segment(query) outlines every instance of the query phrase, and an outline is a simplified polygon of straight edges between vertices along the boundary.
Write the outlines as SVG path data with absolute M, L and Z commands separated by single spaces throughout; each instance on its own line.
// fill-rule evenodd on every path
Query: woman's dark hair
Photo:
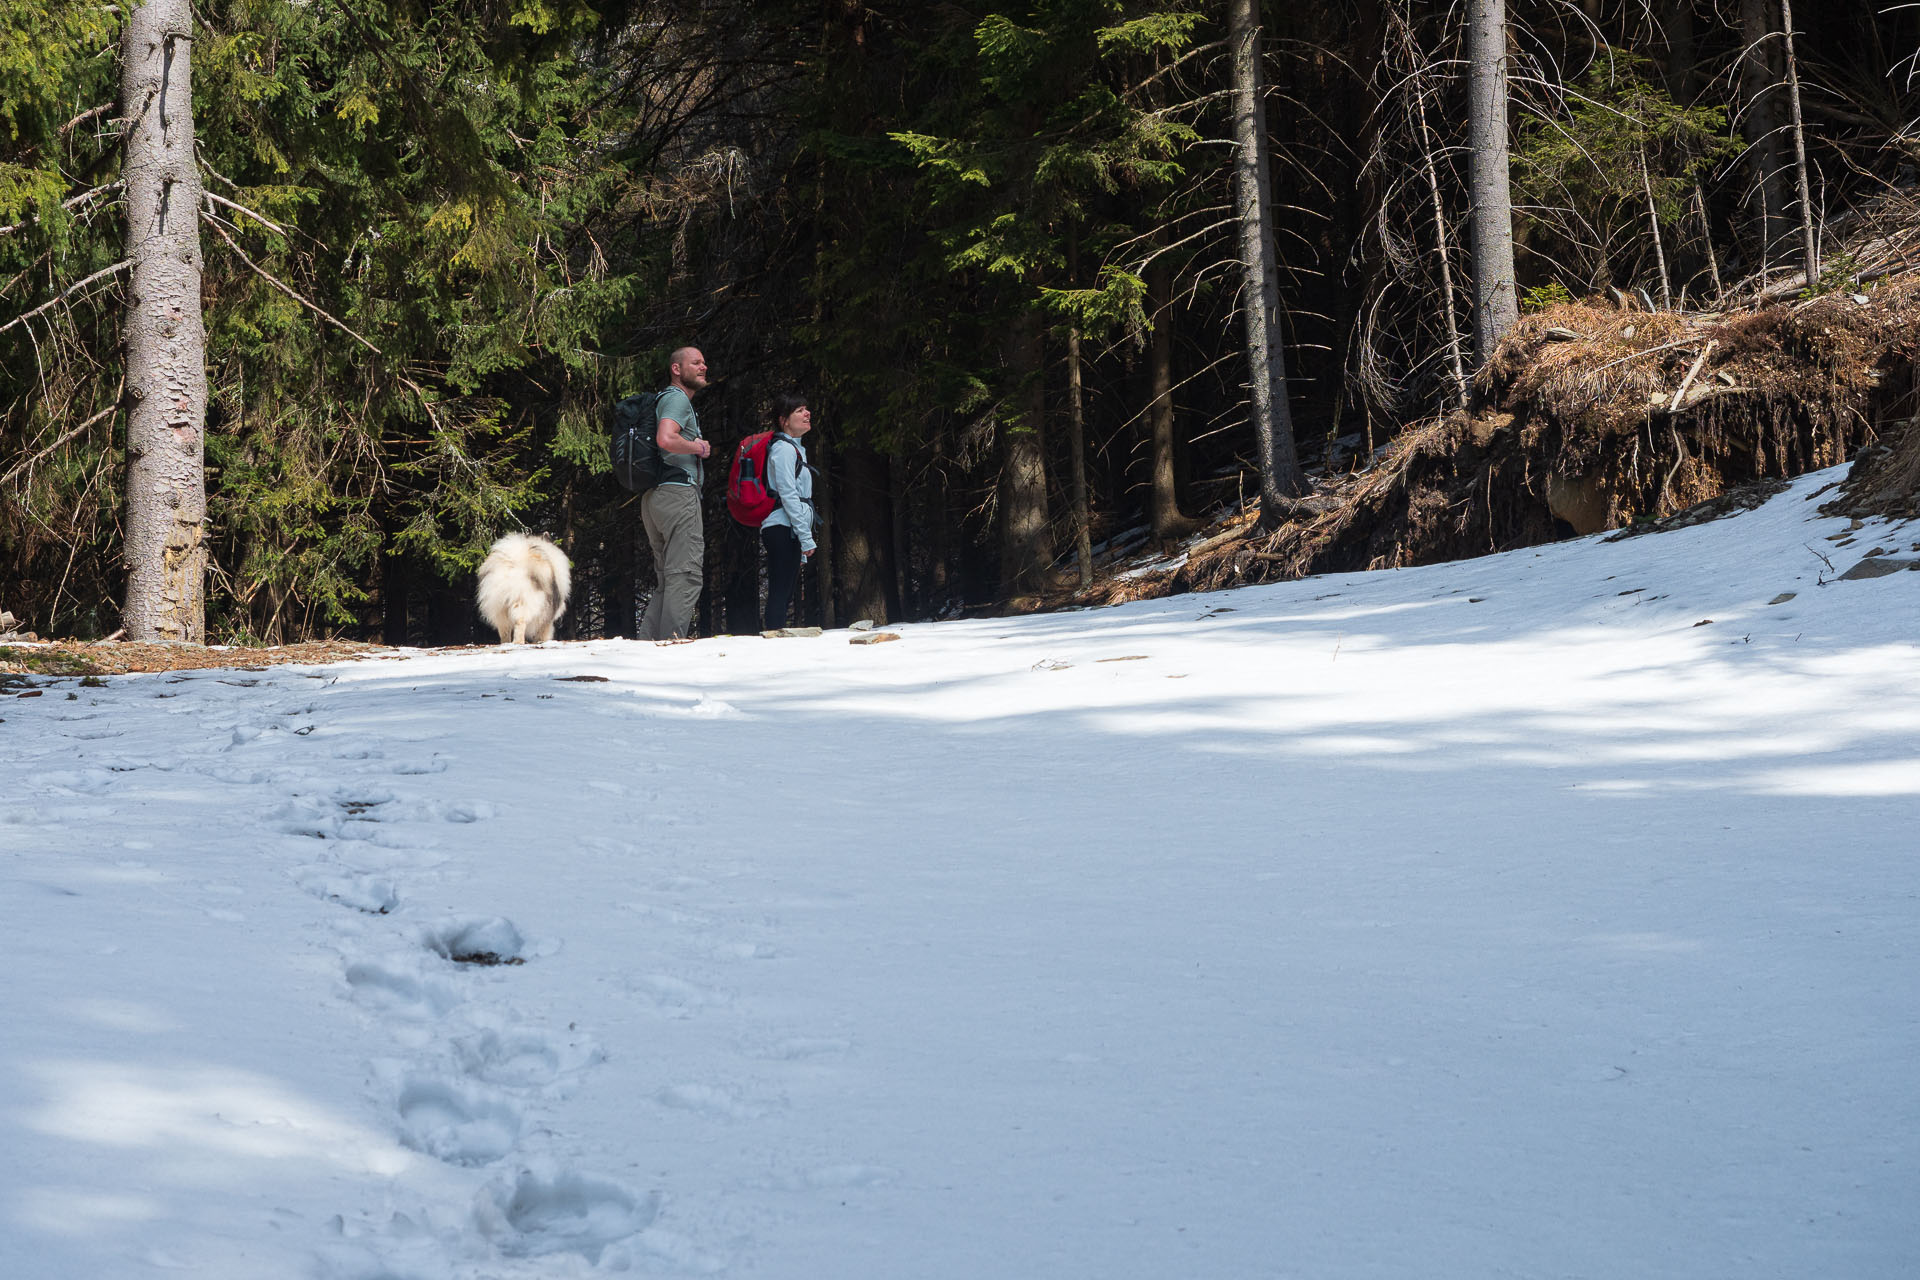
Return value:
M 781 428 L 783 420 L 798 410 L 808 406 L 807 398 L 793 391 L 779 395 L 774 401 L 772 411 L 772 427 L 777 430 Z

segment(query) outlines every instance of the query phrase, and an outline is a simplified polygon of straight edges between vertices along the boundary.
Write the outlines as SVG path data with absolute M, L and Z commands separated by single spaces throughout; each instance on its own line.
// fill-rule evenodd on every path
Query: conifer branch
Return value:
M 73 285 L 52 299 L 0 326 L 0 334 L 20 325 L 57 306 L 76 293 L 97 281 L 115 275 L 130 268 L 132 264 L 130 260 L 122 260 L 114 265 L 96 272 Z
M 377 355 L 384 355 L 381 349 L 355 330 L 267 271 L 252 259 L 227 232 L 220 220 L 210 214 L 203 214 L 203 219 L 254 272 L 291 298 L 350 336 Z
M 107 407 L 99 411 L 28 458 L 17 464 L 0 478 L 0 486 L 6 485 L 63 446 L 84 434 L 101 421 L 109 417 L 119 409 L 124 397 L 125 385 L 123 376 L 119 389 Z
M 254 220 L 267 228 L 284 237 L 289 234 L 286 230 L 252 209 L 224 197 L 203 189 L 202 193 L 207 200 L 224 205 Z
M 124 186 L 123 182 L 117 181 L 70 197 L 62 202 L 61 208 L 70 210 L 83 203 L 87 202 L 107 193 L 119 190 Z M 0 227 L 0 236 L 14 234 L 39 221 L 38 217 L 29 217 L 17 223 Z
M 384 356 L 384 352 L 367 338 L 267 271 L 252 259 L 227 232 L 219 219 L 207 212 L 202 218 L 254 272 L 278 289 L 351 337 L 376 355 Z M 439 419 L 426 392 L 417 382 L 403 374 L 395 373 L 396 379 L 414 392 L 435 429 L 440 427 Z

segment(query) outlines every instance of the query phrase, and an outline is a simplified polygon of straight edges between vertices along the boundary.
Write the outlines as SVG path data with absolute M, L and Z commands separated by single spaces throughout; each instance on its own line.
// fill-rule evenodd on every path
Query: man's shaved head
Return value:
M 699 390 L 708 385 L 707 365 L 704 357 L 698 348 L 689 345 L 675 349 L 669 358 L 669 380 L 675 382 L 690 392 Z

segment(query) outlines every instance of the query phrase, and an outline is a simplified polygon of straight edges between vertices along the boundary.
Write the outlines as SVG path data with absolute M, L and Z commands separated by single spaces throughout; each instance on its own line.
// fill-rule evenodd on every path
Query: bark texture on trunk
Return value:
M 821 610 L 821 625 L 828 628 L 836 627 L 838 614 L 834 574 L 836 549 L 835 518 L 835 472 L 833 464 L 836 453 L 829 436 L 807 451 L 815 471 L 816 551 L 811 560 L 815 577 L 815 587 Z
M 132 640 L 204 641 L 206 503 L 204 445 L 207 395 L 198 221 L 202 195 L 195 157 L 190 75 L 193 28 L 190 0 L 149 0 L 131 13 L 122 41 L 122 110 L 129 119 L 125 158 L 130 302 L 124 324 L 127 400 L 127 593 L 122 619 Z
M 1666 50 L 1665 65 L 1665 82 L 1670 97 L 1679 105 L 1692 105 L 1697 89 L 1695 70 L 1696 49 L 1694 0 L 1664 0 L 1658 16 Z
M 1510 148 L 1508 132 L 1508 37 L 1505 0 L 1469 0 L 1467 11 L 1467 54 L 1469 66 L 1469 189 L 1473 268 L 1474 320 L 1477 365 L 1484 366 L 1502 337 L 1518 319 L 1510 183 Z
M 842 445 L 840 452 L 842 484 L 840 505 L 837 574 L 849 620 L 869 619 L 879 624 L 895 620 L 900 614 L 894 597 L 892 554 L 893 525 L 889 509 L 889 488 L 884 458 L 868 444 Z
M 1149 410 L 1151 478 L 1151 523 L 1155 537 L 1165 540 L 1181 537 L 1192 531 L 1192 522 L 1179 510 L 1175 470 L 1172 357 L 1173 341 L 1171 276 L 1166 267 L 1157 261 L 1147 269 L 1147 304 L 1153 320 L 1149 347 L 1152 399 Z
M 1267 183 L 1268 163 L 1261 62 L 1263 50 L 1257 0 L 1228 0 L 1229 50 L 1232 63 L 1232 106 L 1235 152 L 1234 175 L 1235 209 L 1242 269 L 1241 306 L 1249 365 L 1249 396 L 1261 472 L 1262 522 L 1270 528 L 1283 520 L 1290 499 L 1305 489 L 1297 461 L 1279 319 L 1279 291 L 1271 228 L 1271 203 Z
M 1085 455 L 1085 429 L 1082 369 L 1081 336 L 1078 327 L 1071 327 L 1068 333 L 1069 442 L 1072 513 L 1076 561 L 1079 585 L 1083 589 L 1092 585 L 1093 575 L 1090 529 L 1090 507 Z
M 1093 578 L 1090 527 L 1090 509 L 1085 456 L 1085 428 L 1081 333 L 1077 325 L 1069 327 L 1067 335 L 1067 374 L 1070 474 L 1073 531 L 1079 585 L 1083 590 L 1091 586 Z M 1077 228 L 1070 226 L 1068 234 L 1068 271 L 1070 284 L 1078 284 Z
M 1012 401 L 1001 420 L 1002 462 L 999 490 L 1003 590 L 1015 594 L 1030 592 L 1042 586 L 1052 559 L 1048 533 L 1043 425 L 1044 407 L 1043 357 L 1044 343 L 1038 317 L 1028 311 L 1013 322 L 1007 338 L 1006 355 Z

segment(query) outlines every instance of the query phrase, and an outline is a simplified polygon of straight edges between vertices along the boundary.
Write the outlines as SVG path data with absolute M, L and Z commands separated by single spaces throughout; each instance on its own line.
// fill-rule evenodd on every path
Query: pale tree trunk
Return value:
M 1002 467 L 999 489 L 1001 536 L 1001 575 L 1004 588 L 1015 595 L 1030 592 L 1042 586 L 1051 562 L 1047 522 L 1045 461 L 1043 443 L 1044 386 L 1042 362 L 1044 345 L 1038 316 L 1029 309 L 1011 324 L 1005 347 L 1012 403 L 1001 418 Z
M 206 568 L 204 434 L 207 399 L 198 222 L 202 196 L 195 156 L 190 71 L 193 30 L 190 0 L 150 0 L 132 11 L 123 38 L 122 110 L 129 119 L 124 164 L 128 215 L 127 256 L 131 264 L 130 301 L 124 325 L 128 413 L 127 431 L 126 600 L 122 618 L 130 639 L 203 642 Z
M 1659 221 L 1658 208 L 1651 186 L 1648 162 L 1644 150 L 1639 155 L 1643 186 L 1643 191 L 1647 204 L 1650 231 L 1656 259 L 1662 309 L 1672 310 L 1672 298 L 1671 279 L 1664 249 L 1663 238 Z
M 1703 191 L 1696 182 L 1694 193 L 1695 206 L 1701 223 L 1704 245 L 1714 291 L 1714 298 L 1716 306 L 1723 292 L 1723 285 L 1713 241 L 1713 229 Z
M 1179 510 L 1174 465 L 1174 419 L 1172 386 L 1173 306 L 1170 271 L 1157 260 L 1146 269 L 1147 303 L 1152 319 L 1149 352 L 1152 398 L 1149 408 L 1151 483 L 1151 524 L 1155 537 L 1164 540 L 1179 538 L 1191 532 L 1194 524 Z
M 1802 241 L 1803 262 L 1808 288 L 1817 286 L 1820 266 L 1818 244 L 1810 192 L 1809 167 L 1806 152 L 1801 98 L 1795 54 L 1791 0 L 1780 0 L 1783 48 L 1795 160 L 1795 169 Z
M 1508 35 L 1504 0 L 1468 0 L 1466 37 L 1469 78 L 1468 122 L 1470 223 L 1473 263 L 1474 313 L 1477 365 L 1484 366 L 1505 333 L 1518 319 L 1511 206 L 1507 71 Z
M 1418 68 L 1413 85 L 1417 121 L 1436 234 L 1436 253 L 1440 276 L 1442 311 L 1446 331 L 1449 365 L 1457 403 L 1463 410 L 1470 406 L 1470 393 L 1463 355 L 1463 345 L 1455 309 L 1455 286 L 1453 281 L 1451 240 L 1437 165 L 1438 143 L 1431 128 L 1425 106 L 1426 62 L 1424 53 L 1418 48 L 1411 28 L 1397 10 L 1392 14 L 1407 54 Z
M 1232 84 L 1235 207 L 1242 272 L 1241 305 L 1249 367 L 1249 397 L 1261 472 L 1262 526 L 1277 527 L 1305 486 L 1297 461 L 1280 326 L 1278 278 L 1273 246 L 1261 64 L 1262 46 L 1257 0 L 1229 0 L 1228 9 Z
M 1755 177 L 1755 190 L 1763 268 L 1786 231 L 1785 164 L 1779 103 L 1780 72 L 1770 0 L 1740 0 L 1742 115 L 1742 127 Z

